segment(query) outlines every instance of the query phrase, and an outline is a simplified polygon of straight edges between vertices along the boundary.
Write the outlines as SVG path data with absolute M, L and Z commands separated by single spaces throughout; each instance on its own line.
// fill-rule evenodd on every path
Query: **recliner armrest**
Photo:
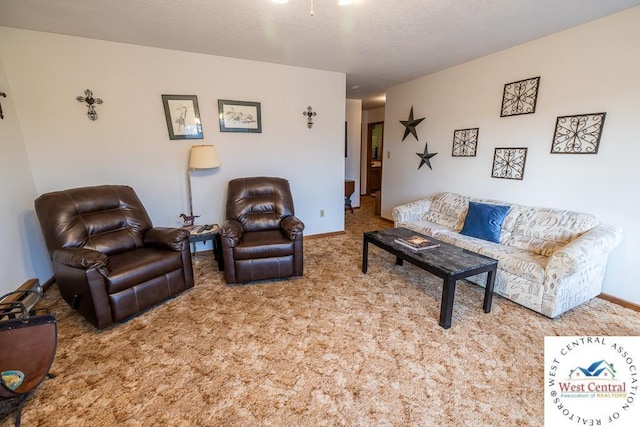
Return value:
M 297 236 L 301 234 L 305 227 L 303 222 L 298 218 L 294 216 L 289 216 L 282 219 L 281 228 L 286 237 L 288 237 L 291 241 L 295 240 Z
M 105 254 L 94 250 L 82 248 L 64 248 L 60 249 L 56 249 L 52 254 L 52 261 L 72 267 L 86 270 L 95 269 L 101 274 L 106 277 L 111 272 L 109 257 Z
M 145 246 L 149 246 L 164 249 L 180 252 L 187 246 L 190 233 L 188 230 L 181 228 L 159 227 L 150 228 L 144 235 L 143 240 Z
M 223 224 L 220 230 L 220 236 L 224 246 L 231 247 L 235 247 L 238 242 L 242 239 L 243 232 L 243 228 L 240 222 L 232 219 L 228 219 Z

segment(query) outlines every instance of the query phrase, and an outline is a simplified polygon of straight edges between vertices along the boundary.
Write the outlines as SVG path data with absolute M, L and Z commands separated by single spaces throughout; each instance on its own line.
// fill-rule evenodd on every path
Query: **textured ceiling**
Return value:
M 311 0 L 291 0 L 285 4 L 277 4 L 269 0 L 0 0 L 0 25 L 134 44 L 342 72 L 347 74 L 346 98 L 362 99 L 365 110 L 383 105 L 383 95 L 388 87 L 584 23 L 640 4 L 640 0 L 356 0 L 350 6 L 339 6 L 336 0 L 314 0 L 314 16 L 309 16 Z

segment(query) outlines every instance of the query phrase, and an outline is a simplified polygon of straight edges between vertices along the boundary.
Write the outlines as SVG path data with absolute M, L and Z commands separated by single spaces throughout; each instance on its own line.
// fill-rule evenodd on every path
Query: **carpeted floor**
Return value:
M 441 285 L 436 278 L 410 265 L 394 266 L 394 257 L 370 246 L 369 274 L 361 273 L 362 231 L 392 226 L 373 215 L 373 198 L 363 197 L 363 208 L 347 214 L 345 235 L 305 240 L 305 275 L 301 279 L 227 287 L 209 255 L 200 255 L 194 262 L 196 285 L 193 289 L 129 321 L 98 332 L 63 302 L 55 286 L 46 293 L 44 302 L 59 320 L 59 345 L 53 368 L 56 378 L 43 381 L 24 407 L 23 426 L 160 426 L 187 426 L 446 425 L 543 425 L 543 339 L 545 335 L 639 335 L 640 314 L 597 298 L 553 321 L 497 296 L 490 314 L 482 312 L 483 288 L 462 281 L 457 288 L 452 328 L 446 331 L 438 325 Z M 13 416 L 0 423 L 11 426 Z

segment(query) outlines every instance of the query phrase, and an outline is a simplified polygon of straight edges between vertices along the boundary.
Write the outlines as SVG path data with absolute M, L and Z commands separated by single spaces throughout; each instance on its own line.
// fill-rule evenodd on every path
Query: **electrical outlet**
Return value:
M 325 215 L 325 211 L 326 210 L 322 209 L 320 211 L 320 217 L 324 217 Z
M 390 151 L 388 151 L 387 154 L 387 158 L 390 159 Z

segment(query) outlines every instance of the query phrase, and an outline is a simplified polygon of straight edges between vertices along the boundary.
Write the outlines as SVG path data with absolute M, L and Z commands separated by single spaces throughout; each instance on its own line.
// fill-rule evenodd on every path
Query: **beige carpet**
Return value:
M 59 319 L 59 347 L 52 371 L 58 376 L 42 383 L 24 407 L 23 426 L 101 426 L 170 426 L 461 425 L 543 425 L 543 337 L 547 335 L 639 335 L 640 314 L 597 298 L 553 321 L 497 296 L 490 314 L 482 312 L 483 288 L 460 281 L 456 295 L 452 329 L 444 330 L 438 324 L 441 286 L 435 278 L 410 265 L 396 267 L 392 256 L 372 247 L 368 275 L 361 274 L 362 231 L 390 227 L 390 223 L 373 217 L 373 198 L 364 197 L 363 208 L 347 214 L 346 235 L 305 240 L 305 278 L 232 287 L 226 287 L 209 254 L 195 260 L 196 286 L 192 290 L 127 322 L 98 333 L 62 301 L 55 286 L 46 294 L 44 303 Z M 1 422 L 11 426 L 12 417 Z

